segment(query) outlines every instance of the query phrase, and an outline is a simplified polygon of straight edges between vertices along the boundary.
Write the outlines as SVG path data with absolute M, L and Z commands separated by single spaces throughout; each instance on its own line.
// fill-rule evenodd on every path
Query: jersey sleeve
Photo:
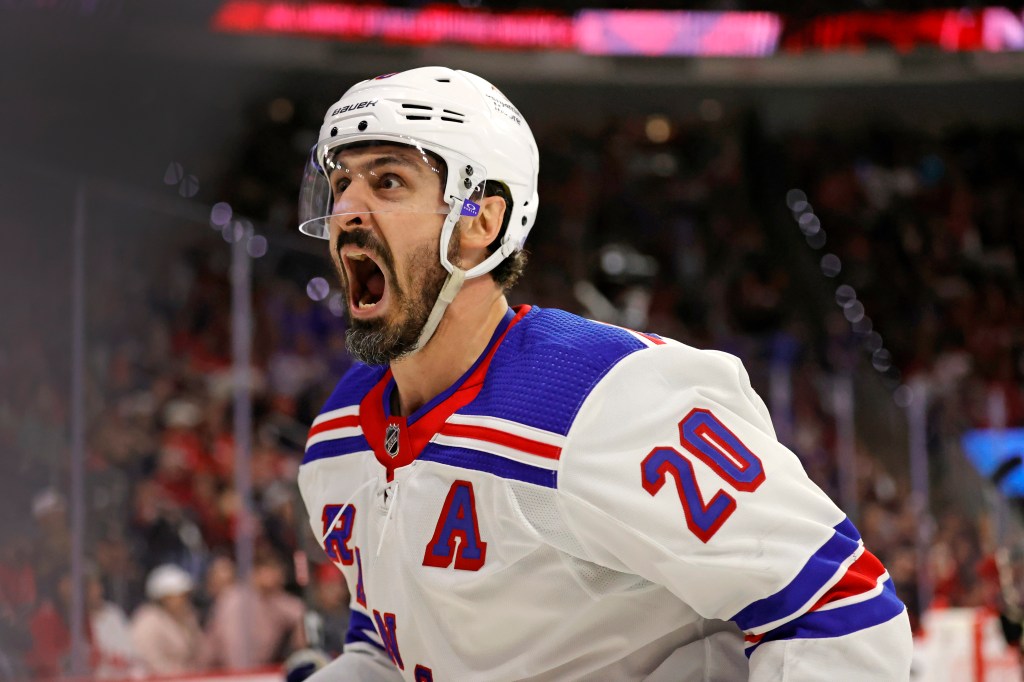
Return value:
M 347 642 L 343 654 L 308 678 L 309 682 L 335 682 L 339 680 L 356 680 L 368 682 L 402 682 L 402 675 L 381 648 L 365 642 Z
M 349 618 L 342 654 L 323 669 L 312 679 L 329 681 L 334 680 L 366 680 L 370 682 L 389 682 L 401 680 L 401 675 L 386 650 L 372 618 L 356 598 L 357 589 L 351 591 Z
M 797 457 L 777 441 L 766 408 L 749 383 L 741 362 L 726 354 L 667 343 L 631 355 L 617 364 L 590 393 L 578 412 L 562 452 L 558 480 L 559 498 L 563 516 L 593 561 L 613 569 L 633 573 L 667 589 L 705 618 L 733 621 L 743 633 L 751 680 L 908 680 L 912 643 L 907 615 L 883 566 L 864 546 L 855 527 L 805 473 Z

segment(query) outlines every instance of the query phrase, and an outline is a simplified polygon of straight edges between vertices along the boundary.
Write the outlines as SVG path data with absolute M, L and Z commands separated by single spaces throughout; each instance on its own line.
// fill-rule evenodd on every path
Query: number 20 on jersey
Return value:
M 688 529 L 704 543 L 708 542 L 736 509 L 736 499 L 724 489 L 718 491 L 707 501 L 698 486 L 693 464 L 690 459 L 673 447 L 657 447 L 650 452 L 641 463 L 642 484 L 651 496 L 657 495 L 670 476 L 674 479 Z M 765 476 L 762 461 L 708 410 L 696 408 L 690 411 L 679 423 L 680 443 L 687 453 L 706 465 L 725 482 L 740 492 L 753 492 L 764 482 Z

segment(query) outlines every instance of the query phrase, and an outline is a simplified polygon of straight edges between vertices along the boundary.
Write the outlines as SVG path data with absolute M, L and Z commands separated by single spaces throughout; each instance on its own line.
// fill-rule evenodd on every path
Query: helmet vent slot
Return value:
M 450 81 L 450 79 L 446 78 L 436 78 L 438 79 L 434 79 L 438 82 L 445 83 L 449 83 Z
M 465 114 L 447 109 L 438 110 L 429 105 L 419 104 L 404 102 L 401 106 L 403 116 L 408 120 L 414 121 L 431 120 L 436 116 L 442 121 L 457 123 L 465 123 Z

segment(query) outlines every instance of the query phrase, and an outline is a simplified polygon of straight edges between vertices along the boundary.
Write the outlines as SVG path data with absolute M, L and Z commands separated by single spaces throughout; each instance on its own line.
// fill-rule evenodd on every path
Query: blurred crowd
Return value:
M 255 400 L 250 465 L 252 516 L 246 517 L 236 491 L 229 339 L 230 288 L 221 257 L 226 244 L 204 242 L 200 248 L 184 247 L 171 260 L 154 253 L 146 265 L 159 269 L 152 281 L 138 288 L 102 276 L 90 280 L 86 410 L 84 620 L 89 678 L 110 679 L 280 665 L 291 654 L 312 645 L 332 656 L 340 652 L 348 617 L 348 592 L 341 574 L 327 560 L 311 535 L 295 482 L 308 425 L 346 364 L 341 320 L 286 282 L 269 279 L 255 289 L 254 364 L 250 378 Z M 4 359 L 4 375 L 12 389 L 1 407 L 0 436 L 13 477 L 2 484 L 4 518 L 18 521 L 0 526 L 0 679 L 49 679 L 68 673 L 71 659 L 71 516 L 66 363 L 51 365 L 46 328 L 25 326 L 19 343 Z M 235 544 L 241 523 L 250 523 L 256 537 L 251 575 L 237 576 Z M 114 271 L 130 246 L 123 243 L 109 250 L 98 249 L 93 264 L 101 272 Z
M 512 293 L 513 301 L 558 307 L 740 355 L 774 415 L 780 439 L 795 451 L 813 478 L 837 501 L 842 497 L 836 453 L 841 446 L 833 391 L 837 377 L 856 372 L 890 391 L 915 380 L 930 388 L 929 452 L 941 477 L 956 435 L 968 426 L 1024 426 L 1021 261 L 1024 256 L 1024 132 L 963 131 L 931 136 L 900 130 L 766 136 L 751 119 L 719 114 L 691 120 L 621 119 L 593 129 L 554 125 L 536 130 L 542 150 L 541 209 L 530 243 L 529 273 Z M 336 655 L 347 624 L 348 588 L 313 539 L 295 483 L 308 425 L 349 361 L 344 350 L 344 320 L 282 259 L 255 273 L 253 366 L 248 378 L 255 398 L 249 518 L 236 491 L 230 341 L 230 290 L 226 244 L 200 236 L 175 242 L 148 261 L 112 247 L 93 257 L 92 269 L 120 273 L 90 280 L 87 394 L 85 624 L 91 676 L 107 679 L 274 665 L 308 645 Z M 12 472 L 0 500 L 0 514 L 25 522 L 0 524 L 0 679 L 59 677 L 68 670 L 71 624 L 67 366 L 65 342 L 46 338 L 46 327 L 24 325 L 0 360 L 0 379 L 10 387 L 0 404 L 0 446 Z M 993 553 L 999 540 L 987 510 L 957 504 L 936 484 L 935 518 L 912 504 L 905 465 L 856 439 L 856 519 L 868 545 L 885 563 L 916 621 L 922 595 L 939 605 L 999 606 L 999 584 Z M 239 207 L 272 214 L 295 196 L 289 183 L 261 175 L 255 160 L 237 186 Z M 830 297 L 818 301 L 810 291 L 833 291 L 840 283 L 853 287 L 872 324 L 852 326 Z M 254 569 L 244 579 L 236 575 L 235 540 L 246 522 L 256 533 Z M 903 410 L 894 401 L 866 401 L 858 391 L 857 409 L 890 416 Z M 798 228 L 800 216 L 812 209 L 827 237 L 822 244 Z M 929 537 L 926 576 L 921 576 L 917 543 L 923 528 Z M 787 191 L 795 187 L 813 208 L 786 206 Z M 838 258 L 841 268 L 817 268 L 826 252 Z M 267 158 L 289 158 L 269 141 Z M 129 275 L 111 265 L 133 262 Z
M 949 407 L 945 417 L 956 428 L 1024 425 L 1024 397 L 1021 380 L 1024 363 L 1024 305 L 1021 276 L 1024 261 L 1024 189 L 1018 181 L 1024 171 L 1024 132 L 957 129 L 938 139 L 918 131 L 881 129 L 846 135 L 792 136 L 784 141 L 787 171 L 794 186 L 804 188 L 828 236 L 827 249 L 842 258 L 842 279 L 853 287 L 885 339 L 885 347 L 905 378 L 920 377 Z M 993 414 L 991 399 L 1000 405 Z
M 933 509 L 942 511 L 933 519 L 920 518 L 909 505 L 868 504 L 861 522 L 868 545 L 892 555 L 887 567 L 894 576 L 913 576 L 912 540 L 922 529 L 928 539 L 929 582 L 934 604 L 1003 607 L 996 549 L 1021 542 L 1006 526 L 1020 528 L 1020 519 L 1001 519 L 983 506 L 983 489 L 964 469 L 957 445 L 965 429 L 1024 427 L 1024 191 L 1018 179 L 1024 176 L 1024 131 L 956 128 L 939 135 L 882 125 L 844 134 L 794 134 L 778 142 L 775 151 L 791 187 L 802 188 L 811 206 L 791 206 L 794 220 L 804 227 L 817 223 L 801 217 L 813 210 L 828 241 L 818 249 L 838 256 L 842 271 L 836 278 L 854 289 L 866 318 L 853 326 L 870 362 L 890 386 L 901 381 L 928 397 L 928 444 L 933 483 Z M 906 601 L 916 597 L 910 590 L 901 594 Z M 816 237 L 803 229 L 809 243 Z M 852 301 L 839 300 L 849 311 Z

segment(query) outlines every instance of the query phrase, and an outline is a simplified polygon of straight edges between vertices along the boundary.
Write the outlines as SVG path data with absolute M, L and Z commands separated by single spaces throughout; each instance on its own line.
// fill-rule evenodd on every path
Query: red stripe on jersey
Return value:
M 325 421 L 312 427 L 309 432 L 307 438 L 313 437 L 313 436 L 326 431 L 338 429 L 346 427 L 358 426 L 359 420 L 357 415 L 339 417 Z
M 656 345 L 665 345 L 666 343 L 664 340 L 655 336 L 641 332 L 635 331 L 633 332 L 643 337 L 652 343 Z
M 378 461 L 386 468 L 388 482 L 393 479 L 395 469 L 408 465 L 415 459 L 430 440 L 445 424 L 447 419 L 459 409 L 473 401 L 481 391 L 489 365 L 499 347 L 511 329 L 530 311 L 531 306 L 524 305 L 515 307 L 516 314 L 497 339 L 492 342 L 486 354 L 469 376 L 463 378 L 460 385 L 445 399 L 420 416 L 413 424 L 407 426 L 405 418 L 395 418 L 411 447 L 400 447 L 399 453 L 393 458 L 387 454 L 384 445 L 384 435 L 388 419 L 384 416 L 383 401 L 384 390 L 394 378 L 390 367 L 375 386 L 364 397 L 360 404 L 360 426 Z
M 620 329 L 644 338 L 645 339 L 655 345 L 664 345 L 667 343 L 662 339 L 652 335 L 627 328 L 599 320 L 593 320 L 593 321 L 603 325 Z
M 759 635 L 744 635 L 744 641 L 750 644 L 755 644 L 761 641 L 766 634 L 761 634 Z
M 810 608 L 810 613 L 829 603 L 867 592 L 877 587 L 878 580 L 885 572 L 885 568 L 877 558 L 866 549 L 862 554 L 847 570 L 843 577 Z
M 455 437 L 470 438 L 500 445 L 541 457 L 556 460 L 560 459 L 561 447 L 544 443 L 484 426 L 460 424 L 445 424 L 439 432 L 443 435 Z

